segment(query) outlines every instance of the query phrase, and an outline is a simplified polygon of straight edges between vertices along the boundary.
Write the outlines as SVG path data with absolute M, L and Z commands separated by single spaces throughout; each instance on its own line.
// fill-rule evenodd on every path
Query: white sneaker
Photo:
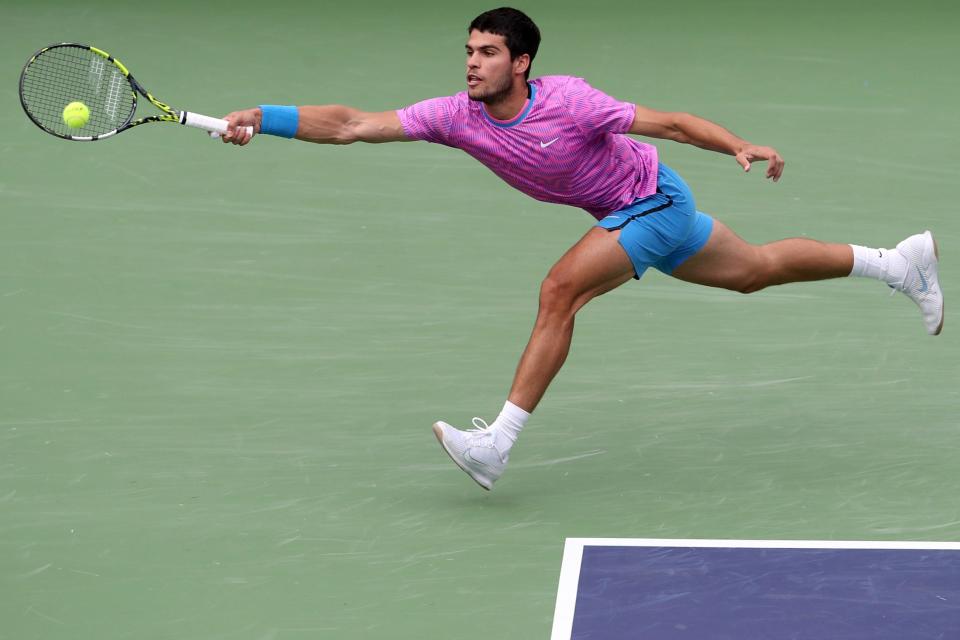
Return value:
M 467 431 L 461 431 L 442 421 L 436 422 L 433 426 L 434 433 L 443 448 L 453 461 L 476 482 L 482 487 L 489 491 L 505 469 L 509 456 L 509 452 L 501 454 L 495 446 L 495 435 L 483 420 L 475 417 L 473 421 L 474 429 Z
M 927 332 L 931 335 L 938 335 L 942 331 L 944 320 L 944 300 L 938 277 L 938 248 L 930 230 L 911 236 L 897 244 L 895 249 L 908 260 L 908 271 L 903 281 L 892 287 L 902 292 L 913 300 L 920 308 Z

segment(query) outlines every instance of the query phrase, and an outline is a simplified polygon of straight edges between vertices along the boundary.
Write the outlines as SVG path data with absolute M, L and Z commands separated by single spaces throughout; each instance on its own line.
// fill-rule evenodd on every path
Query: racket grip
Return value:
M 227 132 L 229 123 L 225 120 L 190 112 L 181 112 L 180 119 L 180 123 L 184 125 L 201 129 L 209 132 L 212 137 L 218 137 Z M 253 135 L 253 127 L 246 127 L 251 136 Z

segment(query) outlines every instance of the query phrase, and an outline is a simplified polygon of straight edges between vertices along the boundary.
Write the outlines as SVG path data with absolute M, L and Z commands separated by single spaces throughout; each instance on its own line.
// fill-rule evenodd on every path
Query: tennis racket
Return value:
M 21 104 L 28 117 L 41 129 L 60 138 L 77 141 L 93 141 L 103 139 L 148 122 L 172 122 L 209 131 L 212 137 L 227 133 L 228 123 L 224 120 L 186 111 L 178 111 L 153 97 L 130 73 L 123 63 L 101 49 L 77 43 L 60 43 L 45 47 L 34 54 L 25 65 L 20 77 L 19 89 Z M 89 110 L 89 119 L 82 127 L 70 128 L 63 119 L 63 109 L 72 102 L 82 102 Z M 138 93 L 160 110 L 163 114 L 143 117 L 134 120 L 138 102 Z

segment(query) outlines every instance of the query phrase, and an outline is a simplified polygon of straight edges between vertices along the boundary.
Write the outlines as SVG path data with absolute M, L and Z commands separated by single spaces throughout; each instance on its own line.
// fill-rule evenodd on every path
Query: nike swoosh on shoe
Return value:
M 922 270 L 917 265 L 916 269 L 921 280 L 922 286 L 919 290 L 920 294 L 921 293 L 927 292 L 929 288 L 927 280 L 924 275 Z

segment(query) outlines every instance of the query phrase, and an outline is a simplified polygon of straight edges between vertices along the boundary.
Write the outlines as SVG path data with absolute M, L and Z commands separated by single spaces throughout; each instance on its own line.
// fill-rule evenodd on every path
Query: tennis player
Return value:
M 540 290 L 538 315 L 502 411 L 492 425 L 474 417 L 474 429 L 463 432 L 442 421 L 432 425 L 436 436 L 453 461 L 487 491 L 505 470 L 511 447 L 567 356 L 577 312 L 591 299 L 643 275 L 649 266 L 684 281 L 751 294 L 773 285 L 851 276 L 875 277 L 918 304 L 927 333 L 940 334 L 944 319 L 944 302 L 938 279 L 938 249 L 930 231 L 908 237 L 891 250 L 794 238 L 757 246 L 745 242 L 719 220 L 697 210 L 691 190 L 676 172 L 658 161 L 657 147 L 631 138 L 629 134 L 684 143 L 733 156 L 744 172 L 757 162 L 766 162 L 766 178 L 779 181 L 785 162 L 774 148 L 751 144 L 718 125 L 687 113 L 663 112 L 617 100 L 576 77 L 548 76 L 529 80 L 531 64 L 538 51 L 540 32 L 531 19 L 519 10 L 502 8 L 483 13 L 469 24 L 466 46 L 466 90 L 453 96 L 429 99 L 396 111 L 368 112 L 345 106 L 263 106 L 227 114 L 231 127 L 223 142 L 246 146 L 253 136 L 239 127 L 252 126 L 254 132 L 326 144 L 375 143 L 422 140 L 462 149 L 514 187 L 538 200 L 583 208 L 598 221 L 550 270 Z

